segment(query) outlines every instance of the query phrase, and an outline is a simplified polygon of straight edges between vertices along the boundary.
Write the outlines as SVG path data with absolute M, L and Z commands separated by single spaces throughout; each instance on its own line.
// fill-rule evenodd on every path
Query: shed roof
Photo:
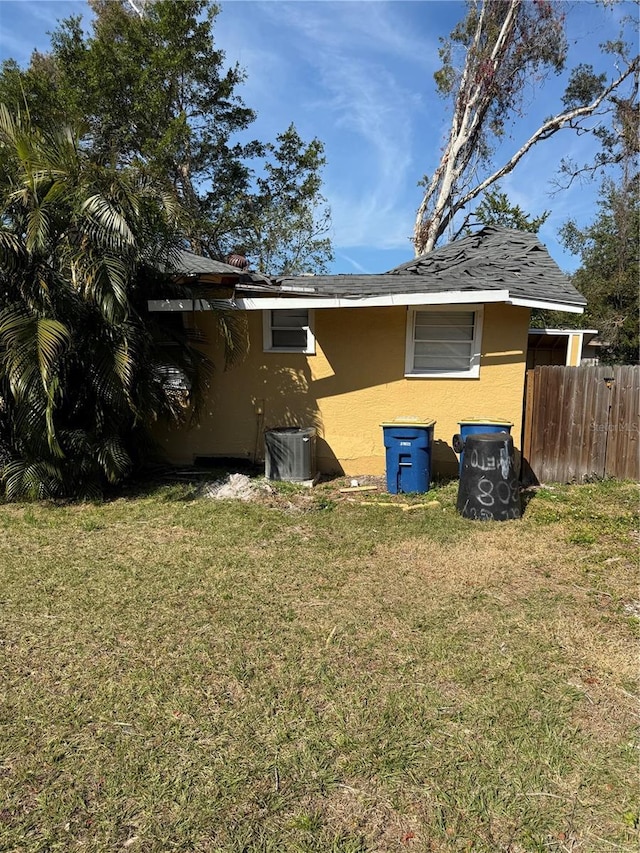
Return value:
M 237 267 L 206 257 L 197 255 L 187 250 L 183 250 L 178 253 L 175 265 L 177 271 L 186 276 L 195 276 L 211 274 L 225 275 L 226 274 L 237 276 L 241 273 Z

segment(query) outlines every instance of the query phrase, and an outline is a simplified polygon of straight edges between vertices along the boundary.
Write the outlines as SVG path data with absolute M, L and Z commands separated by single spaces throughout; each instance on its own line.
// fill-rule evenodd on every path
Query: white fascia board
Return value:
M 570 313 L 580 314 L 584 313 L 585 307 L 570 304 L 549 302 L 540 300 L 516 298 L 512 298 L 508 300 L 509 304 L 516 306 L 545 309 L 565 312 Z
M 193 300 L 173 300 L 165 299 L 163 300 L 148 300 L 147 307 L 150 312 L 183 311 L 193 311 Z
M 437 293 L 406 293 L 359 297 L 286 296 L 252 297 L 238 297 L 234 300 L 236 308 L 247 311 L 310 308 L 351 308 L 426 305 L 432 305 L 488 303 L 507 303 L 517 306 L 561 311 L 578 314 L 584 313 L 584 308 L 580 306 L 531 299 L 511 298 L 508 290 L 488 290 L 484 291 L 452 291 Z M 165 311 L 184 312 L 213 310 L 208 300 L 200 299 L 170 300 L 148 300 L 148 311 Z
M 181 312 L 204 311 L 213 310 L 210 300 L 198 299 L 195 300 L 191 299 L 177 300 L 165 299 L 163 300 L 148 300 L 147 307 L 150 312 Z M 217 300 L 212 300 L 215 304 Z
M 597 330 L 585 329 L 565 329 L 543 328 L 531 328 L 527 331 L 532 334 L 551 335 L 568 335 L 581 333 L 584 334 L 597 334 Z
M 349 298 L 345 297 L 236 297 L 237 308 L 247 310 L 267 310 L 313 308 L 353 308 L 422 305 L 473 304 L 491 302 L 507 302 L 509 298 L 509 290 L 490 290 L 486 291 L 429 293 L 389 294 L 376 296 Z

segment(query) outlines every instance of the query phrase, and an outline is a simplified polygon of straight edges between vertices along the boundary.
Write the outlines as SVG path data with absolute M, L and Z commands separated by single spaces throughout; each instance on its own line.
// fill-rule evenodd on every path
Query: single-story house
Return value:
M 533 234 L 490 226 L 381 274 L 309 275 L 271 279 L 208 259 L 185 255 L 185 276 L 218 289 L 217 306 L 225 303 L 246 314 L 250 347 L 243 362 L 227 371 L 217 371 L 198 427 L 167 430 L 159 437 L 171 462 L 183 465 L 203 457 L 232 457 L 256 461 L 264 458 L 264 431 L 285 426 L 316 427 L 318 470 L 359 476 L 384 474 L 385 453 L 381 423 L 404 417 L 435 420 L 433 463 L 436 473 L 455 473 L 457 461 L 450 444 L 460 420 L 479 417 L 512 421 L 516 447 L 520 441 L 530 313 L 533 308 L 582 313 L 585 301 Z M 198 325 L 209 341 L 207 351 L 216 364 L 221 364 L 221 343 L 215 340 L 209 299 L 151 302 L 150 310 L 182 311 L 184 322 Z

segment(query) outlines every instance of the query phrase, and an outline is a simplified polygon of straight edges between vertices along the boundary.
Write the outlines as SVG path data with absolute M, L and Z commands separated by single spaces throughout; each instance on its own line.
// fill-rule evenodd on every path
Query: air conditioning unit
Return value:
M 316 432 L 314 428 L 287 427 L 280 427 L 265 431 L 265 475 L 268 479 L 284 481 L 305 481 L 314 479 L 316 471 L 315 449 L 316 439 Z

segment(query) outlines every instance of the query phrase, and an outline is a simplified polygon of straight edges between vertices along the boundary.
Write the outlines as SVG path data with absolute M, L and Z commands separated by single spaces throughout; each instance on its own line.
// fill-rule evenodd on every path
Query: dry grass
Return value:
M 630 614 L 638 601 L 635 485 L 606 484 L 538 490 L 520 522 L 480 524 L 456 516 L 454 486 L 433 490 L 439 504 L 410 512 L 375 504 L 390 497 L 349 499 L 331 483 L 308 493 L 289 487 L 255 505 L 195 499 L 189 485 L 97 506 L 62 507 L 26 505 L 0 507 L 0 595 L 3 611 L 3 667 L 0 849 L 11 851 L 198 851 L 202 853 L 431 851 L 592 851 L 637 849 L 640 814 L 637 792 L 637 619 Z

